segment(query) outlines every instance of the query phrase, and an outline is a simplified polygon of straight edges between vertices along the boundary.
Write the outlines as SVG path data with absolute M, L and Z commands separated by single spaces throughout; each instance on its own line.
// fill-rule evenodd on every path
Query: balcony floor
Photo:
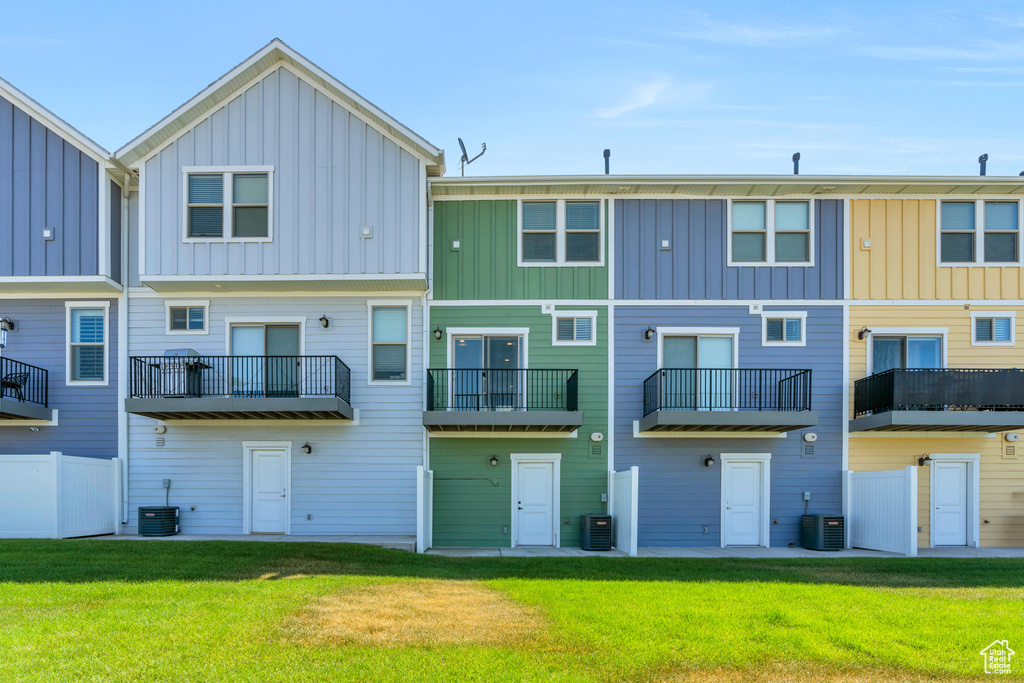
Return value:
M 52 419 L 52 409 L 35 403 L 17 401 L 19 400 L 6 396 L 0 399 L 0 421 L 5 420 L 35 420 L 48 421 Z
M 781 433 L 815 426 L 819 423 L 816 411 L 737 411 L 731 410 L 713 411 L 657 410 L 641 419 L 638 426 L 639 432 L 722 432 L 724 436 L 731 432 L 774 432 Z
M 553 434 L 570 433 L 583 425 L 583 413 L 578 411 L 423 411 L 423 425 L 431 433 L 466 432 L 499 433 L 549 432 Z
M 162 420 L 223 420 L 227 419 L 278 420 L 353 420 L 353 408 L 341 398 L 331 397 L 242 398 L 234 397 L 176 397 L 172 398 L 125 398 L 126 412 Z
M 988 433 L 1024 429 L 1024 411 L 889 411 L 856 418 L 849 422 L 849 432 L 875 431 L 908 432 L 971 432 Z

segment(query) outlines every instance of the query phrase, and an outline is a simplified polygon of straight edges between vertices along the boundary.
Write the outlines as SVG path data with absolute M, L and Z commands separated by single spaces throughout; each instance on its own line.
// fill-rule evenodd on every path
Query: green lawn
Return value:
M 80 541 L 0 541 L 0 681 L 414 680 L 419 681 L 506 680 L 943 680 L 984 677 L 979 650 L 995 639 L 1007 639 L 1019 652 L 1024 645 L 1024 560 L 830 558 L 777 560 L 578 558 L 441 558 L 353 545 L 298 543 Z

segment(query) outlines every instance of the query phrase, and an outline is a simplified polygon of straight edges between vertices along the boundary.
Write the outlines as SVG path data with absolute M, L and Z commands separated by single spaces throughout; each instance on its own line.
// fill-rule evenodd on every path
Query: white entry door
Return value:
M 287 529 L 288 499 L 286 463 L 285 451 L 281 449 L 252 449 L 251 454 L 252 461 L 251 528 L 252 533 L 268 533 L 285 534 Z
M 722 523 L 723 545 L 730 546 L 762 546 L 761 532 L 763 523 L 762 480 L 763 462 L 738 462 L 724 461 L 723 466 L 723 518 Z
M 554 464 L 550 462 L 518 462 L 516 471 L 517 483 L 516 500 L 513 501 L 516 518 L 516 545 L 547 546 L 554 546 Z
M 968 462 L 948 462 L 932 461 L 934 489 L 932 493 L 932 503 L 933 543 L 938 546 L 967 546 L 968 506 L 967 486 L 968 482 Z

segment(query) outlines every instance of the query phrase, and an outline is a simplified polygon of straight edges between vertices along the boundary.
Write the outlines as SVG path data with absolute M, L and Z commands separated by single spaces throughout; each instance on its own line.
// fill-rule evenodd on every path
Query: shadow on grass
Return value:
M 1015 588 L 1024 586 L 1024 559 L 876 558 L 812 558 L 790 559 L 553 557 L 523 558 L 456 558 L 422 555 L 355 544 L 191 541 L 161 542 L 89 540 L 85 541 L 0 540 L 0 581 L 17 583 L 121 581 L 140 582 L 167 580 L 190 581 L 232 581 L 300 575 L 313 576 L 339 575 L 481 580 L 506 578 L 569 579 L 596 581 L 759 581 L 889 587 L 994 587 Z

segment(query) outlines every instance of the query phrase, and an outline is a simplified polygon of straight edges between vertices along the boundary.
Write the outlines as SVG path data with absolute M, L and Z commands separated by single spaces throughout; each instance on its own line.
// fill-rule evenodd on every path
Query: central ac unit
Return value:
M 612 550 L 612 516 L 603 514 L 586 514 L 581 516 L 581 546 L 583 550 L 604 551 Z
M 835 551 L 842 550 L 845 544 L 845 530 L 844 517 L 835 515 L 802 515 L 801 542 L 802 547 L 815 550 L 822 550 Z

